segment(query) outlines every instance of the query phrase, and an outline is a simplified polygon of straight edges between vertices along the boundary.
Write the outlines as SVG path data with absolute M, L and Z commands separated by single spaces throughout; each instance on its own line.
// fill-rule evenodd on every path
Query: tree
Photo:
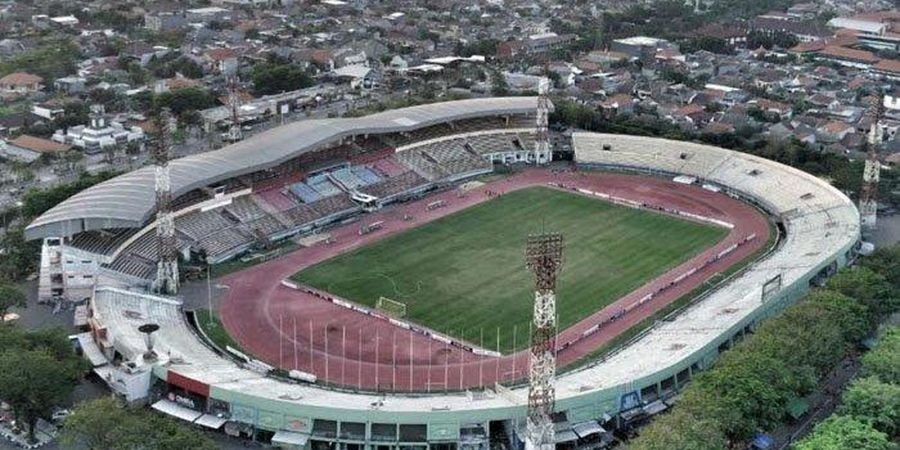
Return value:
M 839 414 L 851 416 L 856 419 L 872 425 L 876 429 L 894 437 L 900 436 L 900 385 L 884 383 L 873 376 L 856 380 L 851 384 L 842 397 L 842 404 L 838 410 Z
M 900 327 L 895 326 L 888 329 L 880 335 L 878 346 L 874 349 L 864 355 L 862 359 L 862 366 L 866 375 L 878 377 L 882 382 L 900 385 Z
M 879 318 L 896 310 L 898 306 L 898 300 L 895 296 L 894 288 L 885 277 L 866 267 L 844 268 L 838 274 L 831 278 L 827 284 L 828 288 L 839 292 L 855 299 L 869 309 L 872 324 Z
M 66 449 L 89 449 L 134 450 L 146 448 L 165 450 L 181 450 L 188 449 L 211 450 L 216 448 L 213 442 L 204 435 L 189 428 L 167 417 L 157 415 L 143 410 L 126 408 L 114 398 L 108 397 L 80 403 L 65 420 L 60 438 L 60 445 Z
M 10 308 L 15 307 L 24 308 L 27 304 L 27 298 L 24 292 L 10 284 L 0 283 L 0 322 L 2 322 L 4 317 L 8 313 Z
M 65 420 L 60 437 L 61 448 L 86 448 L 91 450 L 110 449 L 115 448 L 127 439 L 129 435 L 133 433 L 132 429 L 138 425 L 132 415 L 127 414 L 120 403 L 112 396 L 84 402 L 76 406 Z
M 251 77 L 254 87 L 255 93 L 259 95 L 267 95 L 296 90 L 308 87 L 313 84 L 313 80 L 300 66 L 290 63 L 285 63 L 277 60 L 273 60 L 262 64 L 257 64 L 254 68 Z
M 42 417 L 47 417 L 52 413 L 52 409 L 68 398 L 74 389 L 77 375 L 76 366 L 65 360 L 58 360 L 46 349 L 23 350 L 19 349 L 9 349 L 0 355 L 0 397 L 10 405 L 17 419 L 27 424 L 29 440 L 33 442 L 37 420 Z
M 750 437 L 756 430 L 769 428 L 777 423 L 784 414 L 784 405 L 802 388 L 801 383 L 781 361 L 758 352 L 752 351 L 743 345 L 723 355 L 715 368 L 698 376 L 692 389 L 686 390 L 680 405 L 693 412 L 695 416 L 714 418 L 720 425 L 721 432 L 730 439 L 744 440 Z
M 873 270 L 878 273 L 884 276 L 891 285 L 896 286 L 900 286 L 900 243 L 889 247 L 883 247 L 878 249 L 871 255 L 862 260 L 862 265 Z
M 36 269 L 36 260 L 35 255 L 39 254 L 41 245 L 40 241 L 26 241 L 24 234 L 24 228 L 20 225 L 14 225 L 7 229 L 6 233 L 0 236 L 0 247 L 4 252 L 3 257 L 0 257 L 0 280 L 13 281 L 19 280 L 31 273 Z
M 696 417 L 684 410 L 676 410 L 657 419 L 643 430 L 638 438 L 634 440 L 628 448 L 632 450 L 719 450 L 727 448 L 727 439 L 719 430 L 719 425 L 710 419 Z M 677 433 L 672 432 L 677 429 Z
M 798 450 L 894 450 L 895 446 L 889 441 L 886 434 L 878 431 L 868 424 L 851 417 L 843 416 L 833 416 L 816 426 L 813 433 L 798 443 L 793 449 Z
M 192 87 L 185 87 L 160 94 L 155 99 L 155 107 L 159 108 L 166 107 L 170 108 L 175 115 L 180 116 L 186 111 L 206 109 L 215 106 L 217 102 L 214 96 L 208 91 L 204 89 Z

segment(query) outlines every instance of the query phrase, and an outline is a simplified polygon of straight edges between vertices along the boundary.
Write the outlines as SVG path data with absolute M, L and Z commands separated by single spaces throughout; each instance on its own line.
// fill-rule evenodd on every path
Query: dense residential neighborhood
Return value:
M 888 0 L 35 0 L 0 1 L 0 448 L 241 448 L 252 446 L 314 450 L 585 450 L 616 448 L 643 450 L 895 450 L 900 440 L 900 352 L 900 8 Z M 593 408 L 544 401 L 557 440 L 534 447 L 535 380 L 518 379 L 514 361 L 505 387 L 499 359 L 492 387 L 478 366 L 479 383 L 465 386 L 462 355 L 458 391 L 450 390 L 446 368 L 440 391 L 452 400 L 427 408 L 431 417 L 455 417 L 446 424 L 397 413 L 398 424 L 252 409 L 253 400 L 212 398 L 262 386 L 271 401 L 305 405 L 303 395 L 270 388 L 269 381 L 322 389 L 342 402 L 358 393 L 380 399 L 351 407 L 385 415 L 432 394 L 432 365 L 449 362 L 455 349 L 427 362 L 427 382 L 413 376 L 413 332 L 450 345 L 453 331 L 402 321 L 407 305 L 382 295 L 370 309 L 286 277 L 259 299 L 290 289 L 396 325 L 409 332 L 409 393 L 397 390 L 397 343 L 375 333 L 373 366 L 363 365 L 363 331 L 359 331 L 357 390 L 329 371 L 330 334 L 346 357 L 347 326 L 324 323 L 324 375 L 309 317 L 309 368 L 298 371 L 297 322 L 276 324 L 278 364 L 253 353 L 246 335 L 236 336 L 221 307 L 231 289 L 246 293 L 228 275 L 242 271 L 263 280 L 261 266 L 301 251 L 355 253 L 373 235 L 411 226 L 419 214 L 432 220 L 479 195 L 491 200 L 522 179 L 603 199 L 612 203 L 742 229 L 723 219 L 654 205 L 650 193 L 664 184 L 617 185 L 621 171 L 669 180 L 669 201 L 696 187 L 698 210 L 720 214 L 737 199 L 767 214 L 770 240 L 754 232 L 706 257 L 704 271 L 746 244 L 759 245 L 740 262 L 720 269 L 665 307 L 625 329 L 625 308 L 602 323 L 620 333 L 571 363 L 592 367 L 663 326 L 736 278 L 772 267 L 767 259 L 811 233 L 795 266 L 775 260 L 784 273 L 807 268 L 785 305 L 763 312 L 769 283 L 782 283 L 781 274 L 760 285 L 762 305 L 698 362 L 671 368 L 675 374 Z M 212 387 L 176 372 L 193 364 L 187 354 L 152 348 L 159 317 L 192 331 L 184 348 L 236 362 Z M 495 348 L 466 334 L 452 344 L 479 357 L 502 356 L 499 326 Z M 555 354 L 580 344 L 549 328 L 544 348 Z M 611 194 L 591 191 L 580 170 L 610 175 Z M 510 411 L 527 408 L 529 418 L 490 420 L 479 402 Z M 158 289 L 167 257 L 174 264 L 174 284 L 185 283 L 183 294 Z M 378 382 L 381 343 L 390 343 L 390 389 Z M 854 232 L 855 242 L 833 259 L 819 251 Z M 107 333 L 129 320 L 143 323 L 120 341 Z M 696 267 L 638 302 L 636 308 L 698 272 Z M 134 360 L 121 349 L 129 339 L 147 346 Z M 573 396 L 606 386 L 584 382 L 582 387 L 556 389 Z M 286 366 L 282 338 L 291 333 L 293 367 Z M 463 401 L 477 420 L 456 421 Z M 363 390 L 364 369 L 375 374 L 372 391 Z M 578 143 L 591 148 L 586 162 L 575 153 Z M 123 315 L 112 326 L 98 311 Z M 403 315 L 380 314 L 385 303 Z M 577 332 L 585 340 L 602 327 Z M 780 195 L 790 207 L 766 201 Z M 377 212 L 390 203 L 394 216 Z M 741 311 L 729 306 L 715 317 Z M 576 379 L 576 368 L 558 371 Z M 394 394 L 401 405 L 383 403 Z

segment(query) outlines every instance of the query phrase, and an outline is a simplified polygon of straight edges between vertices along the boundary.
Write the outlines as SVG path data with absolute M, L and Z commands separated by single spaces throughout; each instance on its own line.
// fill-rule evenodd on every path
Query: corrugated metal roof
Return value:
M 529 113 L 536 109 L 538 97 L 498 97 L 435 103 L 387 111 L 359 118 L 305 120 L 272 129 L 216 151 L 181 158 L 170 163 L 172 192 L 176 197 L 192 190 L 241 175 L 272 167 L 303 154 L 352 135 L 393 133 L 412 130 L 448 121 L 495 115 Z M 74 195 L 34 220 L 25 230 L 28 239 L 71 235 L 92 229 L 140 227 L 148 221 L 155 208 L 154 167 L 145 167 L 99 184 Z

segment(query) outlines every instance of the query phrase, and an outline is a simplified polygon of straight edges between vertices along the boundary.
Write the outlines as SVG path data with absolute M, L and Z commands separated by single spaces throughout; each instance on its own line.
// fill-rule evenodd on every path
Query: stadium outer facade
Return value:
M 803 172 L 762 158 L 704 145 L 632 136 L 574 133 L 575 161 L 580 167 L 696 178 L 697 183 L 760 206 L 778 223 L 783 236 L 777 247 L 703 299 L 668 321 L 659 323 L 601 361 L 558 376 L 556 411 L 564 413 L 565 420 L 557 424 L 557 441 L 570 442 L 584 434 L 599 433 L 600 423 L 618 415 L 626 416 L 647 406 L 644 401 L 678 389 L 698 371 L 710 366 L 720 351 L 762 319 L 786 307 L 852 258 L 860 238 L 859 212 L 848 198 L 825 182 Z M 154 379 L 172 388 L 168 397 L 153 402 L 153 407 L 188 421 L 233 433 L 268 433 L 273 442 L 296 447 L 357 449 L 487 448 L 489 435 L 499 427 L 512 436 L 523 422 L 526 410 L 526 388 L 498 388 L 496 392 L 417 395 L 356 393 L 329 389 L 308 383 L 289 383 L 265 376 L 258 365 L 240 365 L 208 348 L 188 325 L 179 302 L 100 284 L 91 299 L 93 332 L 79 338 L 86 353 L 98 365 L 97 370 L 115 390 L 131 400 L 145 395 Z M 325 127 L 293 125 L 195 159 L 198 163 L 173 162 L 173 187 L 178 193 L 253 170 L 242 157 L 249 149 L 266 156 L 251 163 L 257 168 L 284 159 L 340 135 L 416 126 L 407 116 L 422 109 L 410 108 L 361 119 L 335 120 Z M 28 229 L 29 238 L 59 237 L 89 229 L 145 226 L 152 212 L 152 179 L 137 171 L 83 192 L 37 219 Z M 483 106 L 479 113 L 467 108 L 468 117 L 523 113 L 534 108 L 534 99 L 480 100 L 465 107 Z M 162 326 L 153 338 L 158 360 L 144 362 L 145 342 L 136 325 L 152 321 Z M 428 105 L 434 121 L 452 120 L 461 105 L 457 103 Z M 126 364 L 117 368 L 104 364 L 94 342 L 106 342 Z M 263 138 L 273 138 L 271 150 L 257 148 Z

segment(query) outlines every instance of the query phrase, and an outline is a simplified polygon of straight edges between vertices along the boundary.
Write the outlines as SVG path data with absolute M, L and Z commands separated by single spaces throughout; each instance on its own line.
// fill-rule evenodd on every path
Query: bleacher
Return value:
M 319 216 L 318 212 L 316 210 L 311 204 L 304 203 L 283 211 L 284 215 L 290 220 L 291 220 L 294 226 L 297 227 L 314 222 Z
M 153 277 L 156 271 L 156 262 L 158 258 L 157 239 L 155 230 L 151 230 L 140 236 L 119 253 L 113 261 L 107 266 L 111 270 L 143 279 L 149 279 Z M 178 243 L 179 249 L 187 244 L 179 238 Z
M 346 195 L 342 194 L 327 197 L 311 205 L 319 214 L 319 218 L 323 218 L 342 212 L 348 211 L 359 207 Z
M 395 156 L 398 161 L 409 169 L 414 171 L 427 180 L 432 181 L 443 178 L 449 175 L 440 165 L 425 158 L 421 151 L 414 149 L 396 153 Z
M 318 200 L 322 197 L 317 191 L 305 183 L 303 182 L 293 184 L 289 187 L 289 191 L 298 198 L 304 203 L 312 203 Z
M 217 210 L 212 210 L 203 212 L 192 212 L 175 219 L 176 229 L 180 231 L 189 237 L 194 240 L 199 240 L 209 235 L 214 234 L 224 229 L 233 227 L 235 224 L 230 221 Z
M 391 197 L 414 189 L 429 182 L 412 170 L 401 174 L 364 187 L 360 190 L 366 194 L 374 196 L 383 199 L 387 199 Z
M 352 190 L 367 183 L 361 179 L 349 168 L 345 167 L 331 172 L 330 173 L 334 178 L 346 188 Z
M 402 174 L 408 171 L 409 169 L 396 160 L 393 154 L 391 156 L 374 162 L 370 166 L 371 169 L 379 174 L 383 178 L 388 178 Z
M 207 235 L 197 241 L 197 245 L 206 251 L 207 258 L 213 261 L 217 261 L 241 248 L 246 247 L 254 241 L 253 237 L 240 231 L 238 228 L 225 228 L 215 233 Z
M 283 211 L 291 208 L 299 204 L 288 193 L 288 189 L 271 189 L 254 194 L 258 199 L 267 203 L 275 208 L 275 209 Z
M 112 229 L 106 230 L 88 231 L 76 234 L 67 243 L 67 245 L 90 253 L 101 255 L 110 255 L 129 238 L 135 233 L 135 229 L 124 228 L 122 229 Z
M 474 171 L 492 169 L 491 163 L 487 161 L 469 150 L 462 139 L 454 139 L 435 142 L 422 147 L 421 151 L 425 157 L 430 159 L 438 164 L 445 169 L 448 173 L 453 175 L 466 174 Z
M 341 193 L 342 191 L 328 179 L 326 174 L 322 173 L 308 178 L 306 182 L 308 186 L 317 192 L 320 198 L 327 197 Z
M 381 177 L 366 166 L 352 166 L 351 171 L 362 181 L 362 185 L 369 185 L 377 182 L 381 180 Z

